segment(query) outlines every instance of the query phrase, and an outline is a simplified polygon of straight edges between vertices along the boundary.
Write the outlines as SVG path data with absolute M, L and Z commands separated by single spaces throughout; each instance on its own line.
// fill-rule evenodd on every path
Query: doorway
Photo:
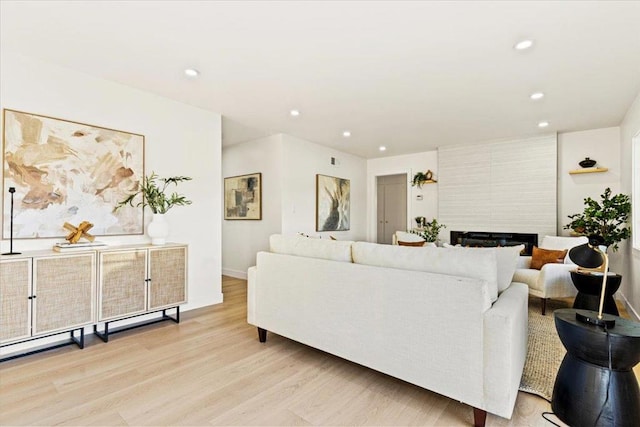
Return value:
M 379 176 L 376 183 L 377 187 L 377 243 L 392 244 L 393 234 L 397 231 L 405 231 L 407 228 L 407 187 L 408 179 L 406 174 L 398 174 L 394 175 Z

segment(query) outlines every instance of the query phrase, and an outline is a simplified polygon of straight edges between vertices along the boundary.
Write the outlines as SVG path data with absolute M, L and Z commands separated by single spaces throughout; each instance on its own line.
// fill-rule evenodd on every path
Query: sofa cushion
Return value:
M 270 251 L 274 253 L 315 258 L 345 262 L 352 262 L 351 247 L 353 241 L 341 241 L 325 239 L 318 239 L 308 238 L 300 235 L 288 236 L 278 234 L 270 235 Z
M 538 270 L 542 268 L 545 264 L 550 263 L 564 263 L 564 259 L 567 254 L 567 249 L 561 250 L 552 250 L 539 248 L 535 246 L 533 248 L 531 261 L 530 268 Z
M 354 263 L 383 267 L 429 272 L 485 280 L 489 286 L 489 296 L 492 301 L 496 301 L 498 293 L 496 251 L 450 249 L 427 246 L 422 248 L 417 248 L 361 242 L 354 242 L 352 246 L 352 254 Z
M 450 246 L 447 247 L 455 249 L 456 250 L 469 250 L 492 251 L 496 253 L 497 271 L 497 279 L 498 293 L 501 293 L 511 285 L 521 252 L 525 249 L 524 245 L 497 247 L 480 248 L 456 246 Z

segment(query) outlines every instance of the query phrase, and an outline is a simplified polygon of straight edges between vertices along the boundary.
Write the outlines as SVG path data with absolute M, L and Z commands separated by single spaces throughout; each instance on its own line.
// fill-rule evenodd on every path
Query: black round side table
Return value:
M 576 319 L 576 309 L 561 309 L 554 312 L 555 325 L 560 338 L 567 352 L 557 374 L 552 397 L 552 410 L 564 422 L 571 426 L 622 426 L 637 427 L 640 420 L 640 388 L 632 369 L 640 360 L 640 323 L 618 317 L 615 318 L 615 325 L 607 331 L 602 327 L 581 322 Z
M 572 281 L 578 292 L 572 308 L 598 311 L 602 287 L 603 276 L 594 274 L 570 271 Z M 608 274 L 603 309 L 604 313 L 612 314 L 618 316 L 619 314 L 613 295 L 617 292 L 621 284 L 622 276 L 618 274 Z

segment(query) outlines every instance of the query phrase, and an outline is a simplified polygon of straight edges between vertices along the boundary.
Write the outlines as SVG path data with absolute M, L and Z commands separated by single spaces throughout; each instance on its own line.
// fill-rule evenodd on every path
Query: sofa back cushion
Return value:
M 270 235 L 270 252 L 274 253 L 315 258 L 345 262 L 352 262 L 351 247 L 353 241 L 340 241 L 328 239 L 322 239 L 310 238 L 298 235 L 288 236 L 279 234 Z
M 352 246 L 353 262 L 359 264 L 418 271 L 422 271 L 483 280 L 489 284 L 489 296 L 492 301 L 496 301 L 498 293 L 496 251 L 464 250 L 449 248 L 428 247 L 418 248 L 378 244 L 365 242 L 354 242 Z
M 490 251 L 495 252 L 497 265 L 497 277 L 498 295 L 510 286 L 518 263 L 521 252 L 525 249 L 525 245 L 518 245 L 516 246 L 494 247 L 480 248 L 456 246 L 448 246 L 456 250 L 479 251 Z

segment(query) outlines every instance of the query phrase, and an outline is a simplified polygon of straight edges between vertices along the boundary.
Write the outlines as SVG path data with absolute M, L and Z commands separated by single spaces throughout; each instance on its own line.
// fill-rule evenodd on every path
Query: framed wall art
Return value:
M 96 235 L 143 234 L 143 207 L 126 207 L 114 212 L 114 207 L 136 188 L 144 175 L 144 136 L 137 134 L 61 119 L 17 111 L 3 109 L 4 132 L 3 137 L 4 162 L 3 167 L 3 238 L 8 238 L 10 233 L 10 195 L 7 188 L 15 188 L 14 223 L 14 238 L 45 238 L 64 237 L 68 232 L 62 227 L 65 222 L 76 224 L 86 220 L 94 225 L 90 233 Z
M 346 179 L 316 174 L 316 231 L 345 231 L 350 229 L 350 180 Z
M 262 196 L 261 198 L 262 184 L 261 173 L 255 173 L 244 175 L 224 178 L 224 220 L 261 220 L 262 212 Z

